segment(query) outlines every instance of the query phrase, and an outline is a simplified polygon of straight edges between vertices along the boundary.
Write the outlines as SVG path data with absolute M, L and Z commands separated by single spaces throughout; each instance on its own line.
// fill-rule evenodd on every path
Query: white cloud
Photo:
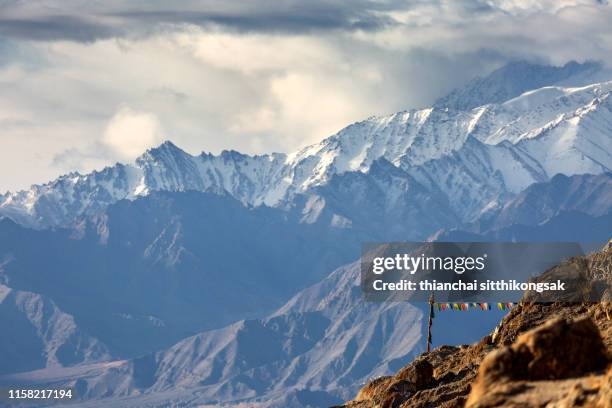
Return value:
M 196 26 L 186 26 L 183 31 L 176 33 L 170 37 L 176 44 L 204 63 L 222 69 L 227 69 L 251 75 L 255 75 L 267 72 L 279 72 L 289 67 L 304 69 L 318 69 L 332 62 L 337 63 L 337 50 L 317 36 L 297 35 L 253 34 L 254 33 L 240 34 L 221 31 L 217 29 L 205 31 Z
M 132 160 L 142 153 L 148 148 L 153 147 L 159 144 L 163 141 L 161 126 L 156 116 L 150 113 L 135 111 L 128 107 L 124 106 L 114 115 L 108 124 L 103 135 L 102 142 L 107 146 L 120 158 L 127 160 Z
M 579 6 L 591 6 L 596 5 L 596 2 L 592 0 L 489 0 L 485 2 L 492 6 L 507 12 L 517 14 L 533 14 L 537 12 L 545 12 L 554 13 L 562 9 Z

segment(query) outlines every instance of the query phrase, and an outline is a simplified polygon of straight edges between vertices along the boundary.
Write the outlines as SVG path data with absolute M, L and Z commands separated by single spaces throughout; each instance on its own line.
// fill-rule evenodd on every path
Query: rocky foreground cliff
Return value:
M 589 276 L 591 283 L 589 290 L 597 290 L 602 302 L 596 303 L 567 304 L 522 302 L 503 319 L 493 333 L 483 338 L 476 344 L 457 347 L 443 346 L 420 356 L 393 376 L 380 377 L 368 383 L 353 400 L 341 406 L 345 408 L 408 408 L 442 407 L 446 408 L 531 407 L 583 407 L 612 408 L 612 295 L 610 291 L 612 276 L 612 243 L 608 244 L 602 251 L 583 257 L 573 258 L 555 268 L 576 269 Z

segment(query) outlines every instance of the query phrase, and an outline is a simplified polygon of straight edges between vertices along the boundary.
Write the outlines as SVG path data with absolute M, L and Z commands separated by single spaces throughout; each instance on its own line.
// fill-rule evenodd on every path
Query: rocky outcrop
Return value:
M 397 375 L 386 377 L 381 377 L 373 381 L 367 385 L 360 391 L 355 400 L 358 406 L 363 406 L 359 404 L 364 401 L 364 406 L 369 406 L 374 403 L 383 407 L 397 407 L 408 397 L 428 388 L 434 383 L 433 370 L 432 363 L 421 357 L 399 371 Z
M 602 301 L 597 303 L 535 303 L 523 301 L 509 312 L 491 335 L 486 336 L 474 345 L 457 347 L 443 346 L 422 355 L 395 375 L 376 379 L 365 386 L 354 400 L 344 404 L 344 408 L 411 408 L 440 407 L 444 408 L 535 407 L 560 408 L 579 406 L 601 408 L 612 408 L 612 304 L 608 301 L 609 289 L 600 291 Z M 577 268 L 600 281 L 609 282 L 612 271 L 612 247 L 609 243 L 602 251 L 585 257 L 572 258 L 557 268 Z

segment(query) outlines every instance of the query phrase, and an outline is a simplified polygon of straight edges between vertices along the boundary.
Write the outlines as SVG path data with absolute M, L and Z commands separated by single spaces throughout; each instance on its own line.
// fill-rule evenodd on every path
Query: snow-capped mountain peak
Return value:
M 367 172 L 376 160 L 383 159 L 402 169 L 436 194 L 445 194 L 465 221 L 474 216 L 498 196 L 516 194 L 533 182 L 544 181 L 559 173 L 569 174 L 600 173 L 612 169 L 612 112 L 609 95 L 612 90 L 612 76 L 606 81 L 588 84 L 579 84 L 596 71 L 603 72 L 598 64 L 568 64 L 560 68 L 546 68 L 520 63 L 500 69 L 478 83 L 488 89 L 501 80 L 503 88 L 512 85 L 511 92 L 495 93 L 495 98 L 481 96 L 485 103 L 473 108 L 474 84 L 451 97 L 456 103 L 450 108 L 440 103 L 431 108 L 404 111 L 385 116 L 373 117 L 350 125 L 322 141 L 289 154 L 279 153 L 252 156 L 226 150 L 217 155 L 208 153 L 192 156 L 169 141 L 147 151 L 131 164 L 120 164 L 84 175 L 71 173 L 46 184 L 33 186 L 28 190 L 0 196 L 0 214 L 23 224 L 38 227 L 68 225 L 81 215 L 94 213 L 121 199 L 131 199 L 157 191 L 205 191 L 229 194 L 248 205 L 282 206 L 290 202 L 296 194 L 306 193 L 331 181 L 335 176 L 350 172 Z M 508 79 L 524 79 L 518 84 L 504 84 Z M 457 197 L 472 197 L 469 206 Z M 459 99 L 470 109 L 460 109 Z M 573 85 L 561 86 L 559 80 Z M 536 84 L 538 88 L 523 89 Z M 534 72 L 535 78 L 526 78 Z M 580 75 L 580 80 L 570 81 Z
M 500 103 L 520 95 L 530 90 L 536 89 L 572 79 L 576 81 L 587 81 L 594 75 L 602 70 L 602 65 L 597 62 L 586 62 L 582 64 L 572 61 L 560 67 L 530 63 L 530 62 L 522 60 L 511 62 L 496 70 L 484 78 L 476 78 L 469 82 L 465 87 L 455 90 L 437 101 L 433 106 L 444 107 L 459 110 L 468 110 L 483 105 L 493 103 Z

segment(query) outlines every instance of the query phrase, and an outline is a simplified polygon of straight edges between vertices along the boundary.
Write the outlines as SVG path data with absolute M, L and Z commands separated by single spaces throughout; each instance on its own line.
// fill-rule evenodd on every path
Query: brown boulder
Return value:
M 404 380 L 414 384 L 417 390 L 425 389 L 433 380 L 433 366 L 426 359 L 417 359 L 412 363 L 400 370 L 395 377 L 400 380 Z
M 373 380 L 366 384 L 359 392 L 354 401 L 367 401 L 372 400 L 375 396 L 379 395 L 385 391 L 388 387 L 393 378 L 389 376 L 384 376 Z
M 566 378 L 605 368 L 608 360 L 607 351 L 598 329 L 588 316 L 572 321 L 560 318 L 554 319 L 535 329 L 520 336 L 513 348 L 518 355 L 529 360 L 527 368 L 527 379 L 536 380 Z
M 589 317 L 584 317 L 574 320 L 556 318 L 519 336 L 516 342 L 511 347 L 503 347 L 488 354 L 480 366 L 479 373 L 469 397 L 467 406 L 474 404 L 482 398 L 492 387 L 513 381 L 554 380 L 578 376 L 605 368 L 608 362 L 607 351 L 598 329 Z

